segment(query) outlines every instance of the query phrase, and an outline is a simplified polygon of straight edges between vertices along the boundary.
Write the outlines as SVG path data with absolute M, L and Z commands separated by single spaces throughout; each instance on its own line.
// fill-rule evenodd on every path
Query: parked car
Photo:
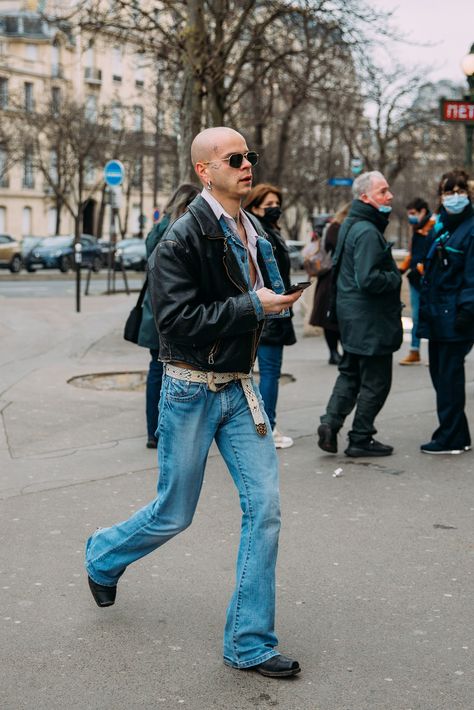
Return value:
M 303 242 L 295 240 L 286 240 L 286 244 L 289 250 L 290 259 L 291 267 L 292 271 L 299 271 L 303 270 L 303 262 L 302 251 L 305 245 Z
M 0 234 L 0 268 L 8 268 L 13 273 L 18 273 L 21 269 L 23 265 L 21 251 L 21 246 L 19 242 L 13 239 L 10 235 Z
M 145 240 L 138 238 L 127 238 L 117 243 L 115 254 L 115 268 L 120 270 L 120 264 L 119 260 L 121 260 L 125 269 L 133 269 L 139 271 L 145 271 L 147 261 Z
M 74 235 L 67 236 L 58 236 L 45 238 L 39 244 L 34 247 L 25 259 L 25 266 L 28 271 L 34 271 L 38 268 L 53 269 L 57 269 L 66 274 L 70 269 L 74 267 Z M 82 267 L 91 267 L 94 272 L 98 272 L 102 266 L 101 250 L 94 237 L 83 234 L 80 239 L 82 247 Z
M 45 237 L 35 236 L 23 236 L 21 242 L 22 260 L 26 265 L 27 259 L 33 248 L 41 243 Z M 27 267 L 27 270 L 31 271 L 32 270 Z

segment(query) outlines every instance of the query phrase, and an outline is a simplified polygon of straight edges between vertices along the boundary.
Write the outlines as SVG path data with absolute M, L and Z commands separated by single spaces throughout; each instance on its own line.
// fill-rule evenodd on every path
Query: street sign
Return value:
M 363 168 L 363 161 L 360 157 L 355 157 L 351 159 L 351 171 L 353 175 L 358 175 L 362 172 Z
M 124 178 L 125 170 L 123 164 L 118 160 L 111 160 L 106 163 L 104 170 L 104 179 L 107 185 L 114 187 L 122 184 Z
M 327 184 L 330 186 L 351 186 L 353 182 L 353 179 L 348 177 L 335 177 L 327 180 Z
M 445 99 L 441 99 L 441 120 L 448 122 L 458 122 L 465 123 L 474 122 L 474 101 L 451 100 Z

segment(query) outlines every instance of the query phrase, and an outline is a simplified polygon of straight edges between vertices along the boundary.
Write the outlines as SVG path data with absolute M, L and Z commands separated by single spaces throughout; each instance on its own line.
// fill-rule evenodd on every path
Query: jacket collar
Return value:
M 362 220 L 368 221 L 374 224 L 377 228 L 383 234 L 388 224 L 389 220 L 388 216 L 380 212 L 373 206 L 358 199 L 353 201 L 348 217 L 349 219 Z
M 200 194 L 188 205 L 188 211 L 192 213 L 199 225 L 201 231 L 201 235 L 212 239 L 225 238 L 221 227 L 209 204 L 203 199 Z M 265 238 L 265 233 L 258 219 L 248 211 L 244 212 L 255 228 L 259 236 Z
M 211 238 L 217 238 L 224 239 L 225 237 L 217 219 L 208 203 L 203 199 L 201 195 L 198 195 L 190 204 L 188 207 L 188 211 L 194 216 L 198 223 L 201 231 L 201 235 Z

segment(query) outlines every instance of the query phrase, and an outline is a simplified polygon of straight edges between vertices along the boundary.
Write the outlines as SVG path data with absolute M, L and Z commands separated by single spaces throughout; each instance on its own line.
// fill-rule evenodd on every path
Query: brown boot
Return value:
M 419 351 L 415 350 L 410 350 L 410 351 L 406 357 L 400 361 L 399 365 L 416 365 L 421 364 L 421 360 Z

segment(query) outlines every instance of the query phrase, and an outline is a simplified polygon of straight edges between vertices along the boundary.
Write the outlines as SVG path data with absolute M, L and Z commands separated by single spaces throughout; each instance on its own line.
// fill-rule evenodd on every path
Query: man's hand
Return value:
M 301 297 L 303 291 L 297 291 L 296 293 L 288 295 L 279 295 L 265 287 L 255 291 L 261 303 L 265 313 L 279 313 L 288 308 Z

